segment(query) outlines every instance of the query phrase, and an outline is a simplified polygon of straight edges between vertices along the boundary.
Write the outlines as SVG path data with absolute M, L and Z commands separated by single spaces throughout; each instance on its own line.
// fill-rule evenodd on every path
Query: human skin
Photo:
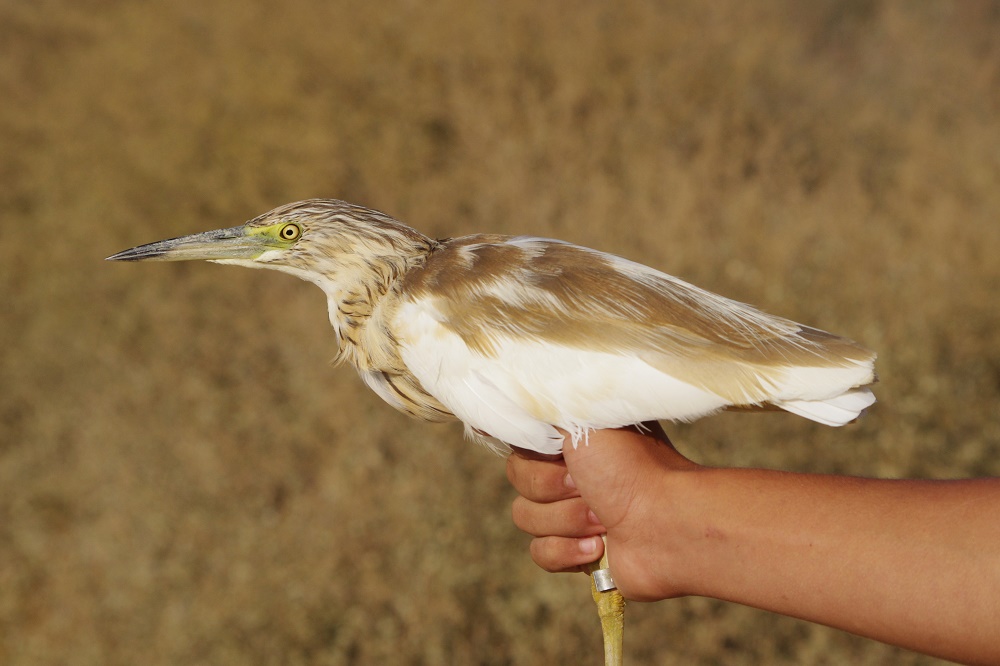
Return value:
M 609 565 L 618 588 L 627 599 L 649 601 L 692 595 L 721 599 L 819 623 L 920 652 L 960 662 L 979 664 L 1000 664 L 1000 478 L 945 481 L 873 479 L 755 469 L 709 468 L 688 460 L 675 450 L 657 423 L 644 428 L 597 431 L 575 449 L 567 440 L 562 459 L 538 460 L 514 453 L 508 460 L 508 477 L 521 495 L 513 503 L 514 524 L 534 537 L 529 550 L 536 564 L 549 571 L 576 571 L 603 555 L 602 533 L 606 533 Z

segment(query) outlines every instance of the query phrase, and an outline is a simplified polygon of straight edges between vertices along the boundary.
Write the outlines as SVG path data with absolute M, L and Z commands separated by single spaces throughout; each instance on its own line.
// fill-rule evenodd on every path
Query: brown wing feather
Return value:
M 462 337 L 470 347 L 488 356 L 502 337 L 531 338 L 573 347 L 617 353 L 630 352 L 665 372 L 741 404 L 760 402 L 768 397 L 769 376 L 791 366 L 840 367 L 871 363 L 875 354 L 851 340 L 764 313 L 752 307 L 714 294 L 634 262 L 559 241 L 478 234 L 445 242 L 422 267 L 408 274 L 403 292 L 414 298 L 433 297 L 445 320 L 441 323 Z

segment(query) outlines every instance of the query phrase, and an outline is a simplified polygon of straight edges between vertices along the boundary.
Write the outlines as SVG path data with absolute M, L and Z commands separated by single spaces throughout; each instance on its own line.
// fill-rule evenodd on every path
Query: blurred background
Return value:
M 878 403 L 859 424 L 835 430 L 783 414 L 727 414 L 669 431 L 682 451 L 703 463 L 891 477 L 942 478 L 1000 474 L 1000 260 L 1000 6 L 995 2 L 549 2 L 300 2 L 52 0 L 0 3 L 0 290 L 0 662 L 7 664 L 601 663 L 599 625 L 582 575 L 545 575 L 527 557 L 528 538 L 512 527 L 503 460 L 463 441 L 459 425 L 421 425 L 384 406 L 349 369 L 329 367 L 336 348 L 321 291 L 285 275 L 210 265 L 116 265 L 102 258 L 136 244 L 240 223 L 279 204 L 308 197 L 337 197 L 383 210 L 436 237 L 488 231 L 553 236 L 623 255 L 771 312 L 857 339 L 879 352 Z M 629 606 L 625 656 L 634 663 L 930 664 L 934 661 L 829 629 L 721 602 L 693 598 Z

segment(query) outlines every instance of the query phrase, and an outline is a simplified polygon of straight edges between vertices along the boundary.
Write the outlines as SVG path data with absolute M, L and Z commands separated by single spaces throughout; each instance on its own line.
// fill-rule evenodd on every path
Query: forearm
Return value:
M 725 599 L 817 622 L 917 650 L 966 661 L 999 661 L 1000 591 L 1000 479 L 947 482 L 876 480 L 755 470 L 713 469 L 682 474 L 684 524 L 680 533 L 686 535 L 679 548 L 665 551 L 664 571 L 674 572 L 674 583 L 689 593 Z

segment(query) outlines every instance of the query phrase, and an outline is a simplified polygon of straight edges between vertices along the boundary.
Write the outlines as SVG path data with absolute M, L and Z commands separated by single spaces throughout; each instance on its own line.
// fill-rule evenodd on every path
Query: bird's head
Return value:
M 255 218 L 240 226 L 205 232 L 151 243 L 120 252 L 106 259 L 116 261 L 171 261 L 200 260 L 258 268 L 273 268 L 318 284 L 328 292 L 332 282 L 340 282 L 349 276 L 365 272 L 366 268 L 380 270 L 429 251 L 435 243 L 411 228 L 378 211 L 332 199 L 313 199 L 284 205 Z

